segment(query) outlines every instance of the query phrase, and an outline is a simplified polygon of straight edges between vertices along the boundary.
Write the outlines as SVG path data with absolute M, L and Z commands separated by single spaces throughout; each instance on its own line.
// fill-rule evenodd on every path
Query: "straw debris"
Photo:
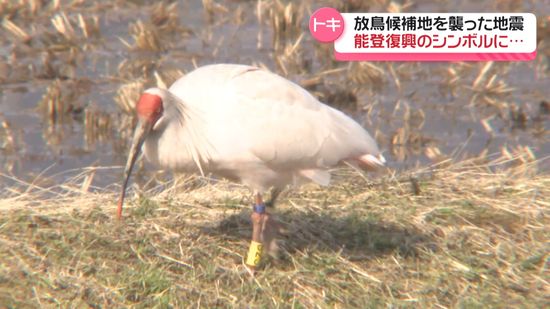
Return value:
M 123 111 L 128 114 L 133 114 L 135 110 L 135 105 L 144 89 L 144 81 L 140 80 L 135 81 L 127 83 L 120 86 L 115 97 L 115 101 L 119 107 Z
M 153 25 L 143 23 L 140 19 L 137 22 L 130 25 L 130 34 L 134 40 L 133 46 L 127 43 L 124 43 L 129 47 L 134 50 L 153 51 L 157 52 L 160 51 L 165 51 L 168 47 L 165 43 L 167 42 L 162 42 L 158 28 Z
M 6 18 L 4 18 L 2 22 L 2 27 L 6 30 L 13 36 L 24 43 L 29 43 L 33 37 L 25 31 L 10 20 Z
M 272 27 L 273 37 L 273 48 L 277 51 L 284 47 L 289 42 L 295 42 L 302 33 L 302 22 L 304 18 L 304 10 L 303 4 L 299 5 L 291 1 L 287 3 L 280 0 L 275 0 L 272 5 L 268 9 L 268 15 Z

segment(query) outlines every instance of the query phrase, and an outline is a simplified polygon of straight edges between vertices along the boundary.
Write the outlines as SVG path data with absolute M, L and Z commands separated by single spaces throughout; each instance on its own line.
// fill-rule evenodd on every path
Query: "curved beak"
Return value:
M 118 203 L 117 214 L 117 218 L 121 220 L 123 204 L 125 196 L 126 188 L 134 165 L 139 155 L 142 146 L 152 127 L 152 123 L 150 121 L 139 119 L 134 132 L 134 136 L 124 172 L 122 189 Z

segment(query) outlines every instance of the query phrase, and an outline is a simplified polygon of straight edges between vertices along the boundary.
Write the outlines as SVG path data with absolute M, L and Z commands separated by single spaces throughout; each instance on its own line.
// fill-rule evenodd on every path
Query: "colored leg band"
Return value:
M 250 266 L 257 266 L 260 262 L 262 254 L 263 246 L 261 243 L 255 241 L 251 241 L 247 258 L 246 260 L 246 264 Z
M 259 214 L 264 214 L 265 212 L 266 207 L 265 204 L 262 203 L 262 204 L 253 205 L 253 211 Z

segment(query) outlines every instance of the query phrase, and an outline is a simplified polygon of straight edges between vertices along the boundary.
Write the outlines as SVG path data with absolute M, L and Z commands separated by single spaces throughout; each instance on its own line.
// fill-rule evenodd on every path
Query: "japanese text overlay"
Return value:
M 364 60 L 381 61 L 510 61 L 533 60 L 536 55 L 536 16 L 530 13 L 363 13 L 339 13 L 335 10 L 328 14 L 315 15 L 320 9 L 312 15 L 310 22 L 310 31 L 317 40 L 324 42 L 334 42 L 335 59 L 345 61 L 359 61 Z M 322 40 L 317 36 L 323 36 Z

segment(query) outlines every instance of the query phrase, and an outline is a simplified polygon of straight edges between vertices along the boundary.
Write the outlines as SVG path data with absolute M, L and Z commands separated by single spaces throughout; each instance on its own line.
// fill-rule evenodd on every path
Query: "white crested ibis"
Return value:
M 246 185 L 251 188 L 255 196 L 252 215 L 253 229 L 252 241 L 246 263 L 253 270 L 259 261 L 263 244 L 268 244 L 275 224 L 266 212 L 262 196 L 269 188 L 273 189 L 272 200 L 287 185 L 309 181 L 328 186 L 330 179 L 328 169 L 344 161 L 361 166 L 374 168 L 384 165 L 385 161 L 375 141 L 363 127 L 340 111 L 322 103 L 298 85 L 276 74 L 251 66 L 227 64 L 218 64 L 201 67 L 179 79 L 169 89 L 149 88 L 142 94 L 136 106 L 138 120 L 124 174 L 124 179 L 117 212 L 120 219 L 126 187 L 134 164 L 143 145 L 145 157 L 159 167 L 179 171 L 217 175 Z

